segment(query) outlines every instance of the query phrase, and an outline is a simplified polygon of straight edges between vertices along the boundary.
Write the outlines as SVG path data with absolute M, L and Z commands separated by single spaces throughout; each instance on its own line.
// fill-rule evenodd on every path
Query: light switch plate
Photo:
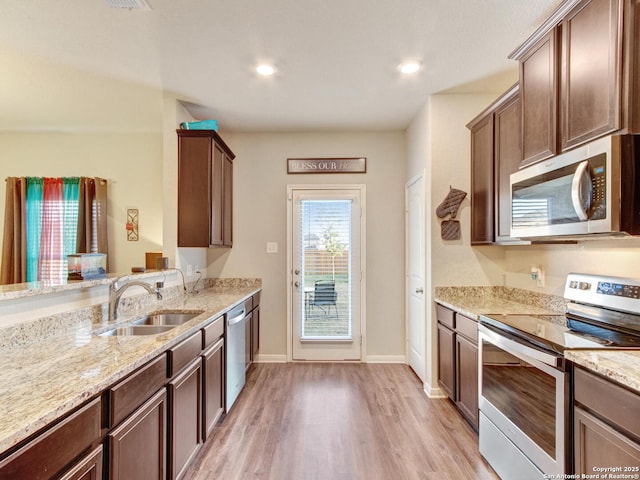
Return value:
M 266 252 L 269 253 L 278 253 L 278 243 L 276 242 L 267 242 L 266 245 Z

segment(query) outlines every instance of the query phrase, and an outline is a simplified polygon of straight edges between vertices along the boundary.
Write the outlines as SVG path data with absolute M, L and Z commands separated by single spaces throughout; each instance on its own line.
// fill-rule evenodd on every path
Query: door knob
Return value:
M 299 287 L 299 283 L 297 280 L 295 283 L 294 281 L 294 286 L 297 287 Z
M 418 287 L 420 288 L 417 288 L 415 292 L 419 294 L 420 294 L 424 293 L 424 289 L 422 287 Z
M 299 275 L 300 274 L 300 270 L 299 269 L 295 269 L 297 270 L 294 270 L 295 275 Z

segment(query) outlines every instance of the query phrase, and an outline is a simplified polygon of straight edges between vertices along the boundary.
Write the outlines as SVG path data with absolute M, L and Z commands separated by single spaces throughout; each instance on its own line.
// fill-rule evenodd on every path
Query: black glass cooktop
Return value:
M 600 327 L 561 315 L 486 314 L 479 317 L 481 323 L 525 340 L 541 348 L 562 354 L 567 349 L 586 348 L 590 349 L 611 348 L 640 348 L 640 337 Z

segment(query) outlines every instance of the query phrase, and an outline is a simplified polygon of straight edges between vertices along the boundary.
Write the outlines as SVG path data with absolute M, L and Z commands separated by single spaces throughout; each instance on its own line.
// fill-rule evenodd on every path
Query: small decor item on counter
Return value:
M 156 267 L 156 263 L 157 259 L 162 257 L 164 253 L 160 252 L 146 252 L 145 255 L 145 265 L 147 270 L 155 269 Z
M 441 224 L 441 238 L 444 240 L 459 240 L 461 237 L 461 231 L 460 222 L 454 219 L 458 212 L 459 208 L 467 193 L 461 190 L 450 187 L 450 189 L 446 197 L 436 209 L 436 214 L 440 219 L 450 215 L 450 220 L 444 220 Z
M 155 268 L 157 270 L 167 270 L 169 267 L 169 261 L 168 257 L 161 257 L 163 256 L 156 258 L 155 263 L 156 263 Z
M 211 130 L 218 131 L 218 124 L 217 120 L 210 119 L 208 120 L 197 121 L 187 122 L 183 122 L 179 125 L 181 129 L 190 130 Z
M 78 254 L 71 254 L 67 256 L 68 262 L 68 280 L 86 280 L 102 278 L 106 278 L 106 254 L 95 254 L 82 253 Z
M 134 273 L 144 273 L 146 270 L 146 268 L 141 266 L 133 266 L 135 267 L 131 267 L 131 272 Z

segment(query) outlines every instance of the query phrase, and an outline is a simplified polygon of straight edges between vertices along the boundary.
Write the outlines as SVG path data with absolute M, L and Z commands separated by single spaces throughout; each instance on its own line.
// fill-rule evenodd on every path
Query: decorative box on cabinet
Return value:
M 436 314 L 438 322 L 438 381 L 440 386 L 471 425 L 477 430 L 479 418 L 478 413 L 478 376 L 477 321 L 453 311 L 436 303 Z
M 233 186 L 233 164 L 234 154 L 215 131 L 201 130 L 177 130 L 178 138 L 178 247 L 231 247 L 233 234 L 232 206 Z

